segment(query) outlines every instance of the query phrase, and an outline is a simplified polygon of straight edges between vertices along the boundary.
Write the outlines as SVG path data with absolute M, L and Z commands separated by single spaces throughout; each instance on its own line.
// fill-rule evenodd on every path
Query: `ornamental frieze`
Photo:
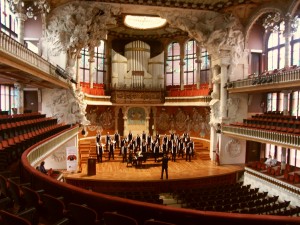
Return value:
M 115 90 L 111 92 L 111 102 L 120 104 L 125 103 L 145 104 L 160 104 L 164 102 L 164 92 L 162 91 L 154 91 L 140 90 L 136 91 L 132 90 Z

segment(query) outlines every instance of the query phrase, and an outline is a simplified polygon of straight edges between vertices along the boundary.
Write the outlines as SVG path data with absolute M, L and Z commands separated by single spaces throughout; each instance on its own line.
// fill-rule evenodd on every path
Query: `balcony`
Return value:
M 271 91 L 273 92 L 277 90 L 288 89 L 292 89 L 296 88 L 300 86 L 300 68 L 296 66 L 291 66 L 293 67 L 286 68 L 279 70 L 269 71 L 262 74 L 258 76 L 253 75 L 249 75 L 247 79 L 239 80 L 230 82 L 225 85 L 229 93 L 239 93 L 266 92 Z
M 264 143 L 270 143 L 276 145 L 277 145 L 288 148 L 299 148 L 300 144 L 300 135 L 298 134 L 289 133 L 273 131 L 262 129 L 255 128 L 245 127 L 244 126 L 235 124 L 236 125 L 223 125 L 222 128 L 222 133 L 226 134 L 226 135 L 238 138 Z
M 4 33 L 0 32 L 0 78 L 1 82 L 11 84 L 18 83 L 22 83 L 27 87 L 50 88 L 69 88 L 69 80 L 65 79 L 55 72 L 56 67 L 38 55 L 28 49 L 23 45 L 18 42 Z

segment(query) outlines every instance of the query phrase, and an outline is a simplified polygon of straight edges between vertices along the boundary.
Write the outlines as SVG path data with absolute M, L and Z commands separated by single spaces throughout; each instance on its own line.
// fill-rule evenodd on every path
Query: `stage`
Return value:
M 133 166 L 122 162 L 122 157 L 116 154 L 115 159 L 108 160 L 107 155 L 104 156 L 102 163 L 96 163 L 96 175 L 87 175 L 87 164 L 85 163 L 81 165 L 81 172 L 77 173 L 71 173 L 65 172 L 63 177 L 73 179 L 80 179 L 108 181 L 151 181 L 160 180 L 161 174 L 161 162 L 155 162 L 153 158 L 147 159 L 147 161 L 138 166 Z M 196 154 L 190 162 L 183 158 L 177 158 L 175 163 L 169 160 L 168 167 L 169 180 L 188 179 L 195 179 L 212 176 L 227 174 L 245 170 L 244 169 L 244 165 L 225 165 L 217 166 L 212 160 L 202 160 L 200 156 Z M 165 173 L 164 178 L 165 180 Z

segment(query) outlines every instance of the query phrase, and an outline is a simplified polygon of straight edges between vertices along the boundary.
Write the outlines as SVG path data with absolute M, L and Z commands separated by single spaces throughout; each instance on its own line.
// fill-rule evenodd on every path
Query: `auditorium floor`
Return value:
M 96 175 L 88 176 L 87 173 L 87 165 L 82 163 L 82 169 L 80 173 L 71 173 L 65 172 L 63 176 L 68 177 L 83 179 L 111 180 L 125 181 L 132 180 L 139 180 L 143 181 L 152 180 L 159 180 L 161 175 L 161 162 L 154 162 L 154 159 L 149 159 L 144 163 L 140 166 L 132 166 L 122 162 L 121 156 L 115 156 L 115 159 L 109 161 L 106 157 L 102 163 L 97 163 L 96 168 Z M 169 180 L 198 178 L 200 177 L 211 176 L 230 173 L 243 170 L 245 165 L 225 165 L 217 166 L 213 161 L 209 160 L 203 160 L 197 155 L 189 162 L 180 158 L 176 160 L 176 162 L 169 161 Z M 165 180 L 165 173 L 164 178 Z

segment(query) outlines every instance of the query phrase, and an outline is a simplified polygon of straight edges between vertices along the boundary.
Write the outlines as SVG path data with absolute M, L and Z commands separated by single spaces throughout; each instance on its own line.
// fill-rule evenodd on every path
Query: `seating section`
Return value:
M 244 119 L 242 123 L 238 122 L 232 123 L 229 125 L 234 126 L 239 126 L 248 128 L 261 129 L 276 132 L 286 133 L 299 135 L 300 133 L 300 119 L 295 116 L 283 115 L 282 112 L 266 112 L 268 113 L 254 115 L 250 118 Z
M 230 212 L 235 213 L 258 214 L 271 215 L 281 215 L 286 214 L 299 216 L 299 211 L 297 211 L 298 207 L 289 207 L 289 201 L 282 202 L 278 201 L 279 196 L 268 196 L 268 192 L 259 192 L 259 188 L 253 188 L 249 185 L 243 185 L 240 183 L 212 188 L 190 189 L 177 191 L 173 194 L 174 198 L 180 203 L 181 203 L 182 207 L 196 209 L 198 210 L 211 211 Z
M 169 86 L 166 87 L 168 97 L 179 97 L 198 96 L 205 96 L 209 95 L 209 89 L 208 84 L 201 84 L 199 88 L 198 89 L 196 85 L 185 85 L 183 90 L 182 91 L 179 85 Z
M 23 152 L 28 148 L 36 143 L 49 137 L 65 129 L 69 128 L 69 125 L 57 124 L 57 119 L 53 118 L 47 118 L 44 114 L 36 113 L 24 113 L 26 114 L 6 115 L 0 115 L 0 171 L 4 171 L 9 166 L 20 158 Z
M 89 83 L 81 82 L 80 81 L 80 85 L 81 87 L 83 92 L 89 94 L 93 95 L 97 95 L 104 96 L 105 94 L 105 88 L 104 84 L 98 84 L 94 83 L 93 86 L 93 88 L 90 88 L 90 84 Z
M 151 203 L 159 204 L 163 204 L 163 199 L 160 198 L 160 194 L 158 192 L 152 191 L 126 191 L 122 192 L 117 192 L 105 193 L 107 194 L 120 197 L 134 200 Z

